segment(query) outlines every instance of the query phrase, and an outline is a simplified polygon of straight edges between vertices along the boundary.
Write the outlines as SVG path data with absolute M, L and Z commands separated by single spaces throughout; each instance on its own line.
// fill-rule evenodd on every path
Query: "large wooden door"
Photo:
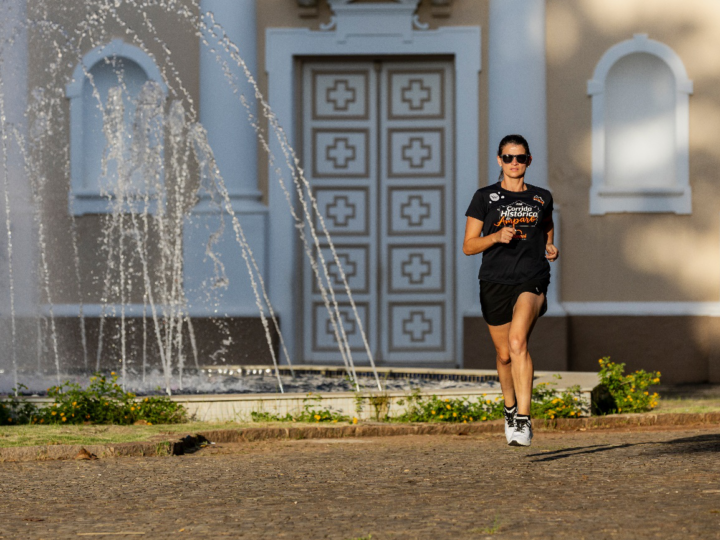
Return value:
M 454 346 L 453 231 L 454 156 L 453 151 L 453 67 L 450 61 L 369 62 L 307 62 L 303 68 L 303 94 L 302 103 L 304 168 L 346 274 L 364 328 L 378 362 L 410 364 L 454 362 Z M 306 362 L 341 362 L 333 328 L 309 263 L 305 260 L 303 287 L 303 351 Z M 357 323 L 328 247 L 323 250 L 355 361 L 367 359 Z

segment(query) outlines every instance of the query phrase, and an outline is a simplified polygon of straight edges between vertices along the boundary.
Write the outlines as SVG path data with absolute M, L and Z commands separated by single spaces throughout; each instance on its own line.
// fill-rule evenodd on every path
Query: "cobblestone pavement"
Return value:
M 282 441 L 218 445 L 185 456 L 160 458 L 122 458 L 92 461 L 60 461 L 0 464 L 0 538 L 156 538 L 353 539 L 452 539 L 557 538 L 580 539 L 693 538 L 720 539 L 720 426 L 692 429 L 537 433 L 531 449 L 506 447 L 503 435 L 451 436 L 409 436 L 361 439 Z

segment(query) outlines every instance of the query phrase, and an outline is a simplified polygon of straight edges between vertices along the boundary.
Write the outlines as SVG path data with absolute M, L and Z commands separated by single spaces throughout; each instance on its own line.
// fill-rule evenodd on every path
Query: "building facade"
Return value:
M 633 369 L 661 369 L 664 382 L 720 382 L 720 202 L 716 176 L 720 161 L 715 132 L 720 130 L 720 62 L 715 55 L 720 8 L 713 0 L 402 0 L 203 0 L 179 3 L 200 26 L 179 26 L 162 10 L 150 13 L 152 28 L 129 1 L 76 53 L 80 61 L 59 70 L 66 100 L 58 147 L 69 142 L 71 164 L 68 183 L 58 171 L 49 171 L 45 215 L 61 231 L 72 214 L 79 230 L 84 283 L 81 295 L 63 284 L 71 266 L 69 244 L 60 237 L 50 250 L 66 267 L 50 280 L 55 315 L 71 321 L 81 304 L 96 317 L 101 309 L 102 285 L 91 278 L 97 230 L 104 202 L 94 181 L 104 149 L 92 136 L 92 93 L 83 81 L 94 74 L 101 94 L 117 83 L 117 65 L 106 69 L 102 58 L 121 58 L 128 89 L 155 81 L 163 100 L 178 99 L 196 111 L 228 189 L 227 202 L 241 224 L 294 363 L 340 363 L 336 331 L 298 232 L 296 219 L 314 199 L 318 216 L 308 213 L 317 228 L 327 227 L 333 246 L 323 237 L 308 249 L 325 260 L 330 287 L 355 363 L 367 363 L 369 352 L 378 365 L 494 368 L 495 353 L 479 309 L 477 273 L 481 258 L 461 254 L 466 208 L 477 188 L 497 181 L 496 146 L 506 133 L 524 134 L 534 156 L 526 181 L 552 190 L 560 260 L 553 264 L 548 314 L 538 322 L 530 345 L 537 370 L 594 370 L 600 357 L 609 356 Z M 199 287 L 215 264 L 204 254 L 208 233 L 229 209 L 212 207 L 202 194 L 186 208 L 191 217 L 183 228 L 183 275 L 189 315 L 201 329 L 203 320 L 223 317 L 236 336 L 223 360 L 256 361 L 265 340 L 245 262 L 236 244 L 237 229 L 227 226 L 217 240 L 229 284 L 210 305 Z M 47 62 L 55 51 L 31 26 L 27 37 L 26 82 L 16 93 L 32 103 L 33 89 L 49 84 Z M 55 5 L 53 17 L 72 27 L 83 16 Z M 137 317 L 144 300 L 138 295 L 126 303 Z M 300 200 L 293 187 L 298 182 L 311 198 Z M 346 277 L 354 307 L 334 258 L 333 249 Z M 30 16 L 45 3 L 26 0 Z

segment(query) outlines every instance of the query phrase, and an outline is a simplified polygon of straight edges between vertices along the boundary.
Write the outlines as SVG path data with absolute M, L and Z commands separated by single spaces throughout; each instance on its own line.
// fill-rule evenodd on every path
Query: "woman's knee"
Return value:
M 510 355 L 506 353 L 505 355 L 502 355 L 498 352 L 496 356 L 496 360 L 499 364 L 504 365 L 509 365 L 511 362 Z
M 514 355 L 521 355 L 527 353 L 527 347 L 528 342 L 527 340 L 527 336 L 521 335 L 511 335 L 509 338 L 509 343 L 510 353 Z

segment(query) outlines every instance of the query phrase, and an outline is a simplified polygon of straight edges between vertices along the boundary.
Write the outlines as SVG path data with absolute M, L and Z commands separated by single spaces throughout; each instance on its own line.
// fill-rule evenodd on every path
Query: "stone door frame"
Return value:
M 268 78 L 269 102 L 292 147 L 297 144 L 297 81 L 301 74 L 297 72 L 297 59 L 306 57 L 379 56 L 427 57 L 436 56 L 453 56 L 455 67 L 455 131 L 460 135 L 455 142 L 455 235 L 462 235 L 464 228 L 467 202 L 479 185 L 479 73 L 481 69 L 481 29 L 477 26 L 445 27 L 435 30 L 398 30 L 397 34 L 377 34 L 366 28 L 352 34 L 294 28 L 269 28 L 266 32 L 266 50 L 265 67 Z M 300 302 L 301 296 L 296 287 L 300 274 L 296 263 L 299 259 L 297 236 L 284 194 L 272 169 L 269 174 L 269 254 L 283 254 L 281 264 L 275 255 L 276 264 L 269 264 L 268 277 L 271 301 L 280 318 L 285 341 L 292 359 L 298 358 L 301 337 L 298 332 L 297 318 L 301 316 Z M 463 337 L 463 318 L 477 301 L 471 291 L 477 290 L 475 262 L 457 249 L 455 268 L 455 338 L 456 364 L 462 365 Z M 282 159 L 283 153 L 279 143 L 271 133 L 271 150 L 276 159 Z M 286 186 L 292 187 L 292 179 L 286 167 L 283 173 Z

